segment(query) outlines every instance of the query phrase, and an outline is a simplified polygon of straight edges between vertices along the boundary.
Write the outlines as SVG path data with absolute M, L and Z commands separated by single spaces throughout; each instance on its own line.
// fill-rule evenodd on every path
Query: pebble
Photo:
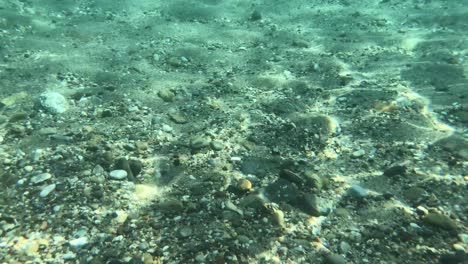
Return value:
M 79 237 L 81 238 L 77 238 L 69 241 L 69 245 L 74 248 L 81 247 L 87 244 L 88 244 L 88 238 L 86 237 Z
M 222 150 L 224 147 L 223 143 L 219 141 L 212 141 L 211 144 L 210 143 L 212 149 L 218 151 Z
M 117 180 L 121 180 L 126 178 L 127 176 L 127 172 L 124 170 L 114 170 L 109 173 L 110 178 Z
M 324 263 L 329 264 L 345 264 L 346 262 L 345 258 L 343 256 L 336 254 L 329 254 L 331 255 L 327 255 L 324 260 Z
M 167 133 L 169 133 L 173 131 L 173 128 L 170 126 L 166 124 L 164 124 L 161 126 L 161 130 Z
M 237 184 L 237 188 L 241 191 L 246 192 L 250 191 L 252 188 L 252 183 L 247 179 L 240 179 Z
M 53 176 L 49 173 L 42 173 L 37 175 L 36 175 L 31 178 L 31 183 L 36 184 L 41 183 L 51 178 Z
M 42 189 L 39 195 L 41 196 L 39 197 L 45 197 L 49 195 L 54 189 L 55 191 L 56 185 L 57 184 L 52 184 L 48 185 Z
M 47 91 L 47 92 L 42 93 L 39 98 L 40 102 L 41 105 L 49 112 L 55 114 L 63 113 L 67 111 L 69 109 L 69 105 L 67 99 L 62 95 L 60 93 Z
M 348 195 L 354 198 L 363 198 L 367 196 L 368 195 L 368 191 L 362 187 L 358 185 L 352 185 L 348 190 Z
M 390 167 L 384 170 L 384 176 L 393 177 L 401 175 L 405 175 L 407 170 L 406 166 L 402 165 L 397 165 Z
M 174 122 L 177 124 L 184 124 L 188 122 L 188 121 L 184 115 L 182 113 L 178 112 L 173 112 L 175 113 L 169 113 L 169 118 Z
M 166 88 L 164 89 L 163 89 L 158 92 L 158 96 L 164 101 L 166 102 L 170 102 L 174 101 L 175 95 L 170 89 Z
M 361 157 L 365 155 L 365 151 L 362 149 L 358 150 L 357 150 L 352 153 L 352 157 L 356 158 Z
M 184 226 L 186 227 L 183 227 L 179 230 L 179 234 L 183 237 L 187 237 L 191 236 L 193 232 L 192 228 L 188 227 L 190 226 Z
M 454 221 L 447 216 L 440 213 L 435 212 L 431 212 L 423 218 L 423 222 L 424 222 L 431 225 L 439 227 L 443 229 L 450 230 L 454 230 L 458 229 Z
M 340 244 L 340 252 L 343 254 L 345 254 L 349 252 L 350 250 L 351 252 L 351 248 L 350 244 L 344 241 L 343 240 Z
M 191 141 L 190 146 L 192 150 L 199 150 L 203 148 L 208 146 L 210 143 L 211 142 L 207 139 L 203 137 L 198 136 L 191 139 Z
M 50 135 L 57 134 L 57 132 L 58 132 L 56 128 L 52 127 L 47 127 L 39 129 L 38 133 L 41 135 Z
M 76 258 L 76 254 L 70 251 L 68 252 L 63 255 L 62 254 L 62 259 L 67 260 L 75 259 Z

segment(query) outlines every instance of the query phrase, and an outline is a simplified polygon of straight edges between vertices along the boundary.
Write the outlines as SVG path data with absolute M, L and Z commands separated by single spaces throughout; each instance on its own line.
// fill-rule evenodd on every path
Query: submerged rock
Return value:
M 39 100 L 40 98 L 40 104 L 49 112 L 55 114 L 62 113 L 66 112 L 69 108 L 69 104 L 67 100 L 64 96 L 59 93 L 55 92 L 50 92 L 48 91 L 41 94 Z

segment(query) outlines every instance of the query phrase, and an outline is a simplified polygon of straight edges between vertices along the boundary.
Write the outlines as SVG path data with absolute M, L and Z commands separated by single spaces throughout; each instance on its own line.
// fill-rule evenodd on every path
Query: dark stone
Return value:
M 131 260 L 126 263 L 130 264 L 142 264 L 144 263 L 141 257 L 132 257 L 134 258 L 130 259 Z
M 467 254 L 463 251 L 458 251 L 454 254 L 444 254 L 440 256 L 439 263 L 442 264 L 457 264 L 466 263 L 466 262 L 468 259 Z
M 392 177 L 395 176 L 401 176 L 406 174 L 406 170 L 407 170 L 406 166 L 402 165 L 397 165 L 390 167 L 384 170 L 384 176 Z
M 24 120 L 30 117 L 29 116 L 28 114 L 24 112 L 19 112 L 21 113 L 16 113 L 12 115 L 8 121 L 9 123 L 13 123 L 19 121 Z
M 137 160 L 130 160 L 129 163 L 130 168 L 132 172 L 133 176 L 138 176 L 142 170 L 142 165 L 141 161 Z
M 299 197 L 296 201 L 296 206 L 305 212 L 313 216 L 318 216 L 322 215 L 319 208 L 318 201 L 316 195 L 310 193 L 306 193 Z
M 240 171 L 241 170 L 245 175 L 251 174 L 252 175 L 257 175 L 257 172 L 260 167 L 260 165 L 258 161 L 256 160 L 244 160 L 241 165 Z
M 108 117 L 112 117 L 112 111 L 108 109 L 106 109 L 102 111 L 101 117 L 104 118 Z
M 262 19 L 262 15 L 260 11 L 256 9 L 256 10 L 253 11 L 250 16 L 250 20 L 253 21 L 257 21 Z
M 303 185 L 305 184 L 306 180 L 302 175 L 293 171 L 288 169 L 285 169 L 280 172 L 280 177 L 284 179 L 293 183 L 295 183 L 302 186 Z
M 269 185 L 265 188 L 265 196 L 271 201 L 277 203 L 285 202 L 286 203 L 292 202 L 297 200 L 300 194 L 298 189 L 295 185 L 288 181 L 284 179 L 281 178 Z
M 104 197 L 104 192 L 102 187 L 98 186 L 94 186 L 92 189 L 91 195 L 96 199 L 100 200 L 100 199 Z

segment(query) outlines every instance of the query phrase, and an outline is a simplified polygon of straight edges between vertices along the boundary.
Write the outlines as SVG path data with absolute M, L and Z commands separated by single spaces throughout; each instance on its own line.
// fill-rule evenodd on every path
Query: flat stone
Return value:
M 118 180 L 121 180 L 126 178 L 128 174 L 127 173 L 125 170 L 114 170 L 109 173 L 110 178 Z
M 451 219 L 447 216 L 440 213 L 430 213 L 423 218 L 423 222 L 424 222 L 431 225 L 439 227 L 443 229 L 450 230 L 456 230 L 457 228 L 456 223 Z
M 60 93 L 47 91 L 41 94 L 39 99 L 42 106 L 49 112 L 55 114 L 63 113 L 67 111 L 69 108 L 69 104 L 66 98 L 62 95 Z
M 348 195 L 354 198 L 363 198 L 367 196 L 368 195 L 368 191 L 364 188 L 358 185 L 352 185 L 348 190 Z
M 88 238 L 86 237 L 79 237 L 81 238 L 74 239 L 69 241 L 69 245 L 74 248 L 82 247 L 83 246 L 87 244 L 88 244 Z
M 39 195 L 41 196 L 39 197 L 45 197 L 49 195 L 54 189 L 55 191 L 56 185 L 57 184 L 52 184 L 48 185 L 42 189 Z
M 52 176 L 50 173 L 42 173 L 37 175 L 36 175 L 31 178 L 31 183 L 36 184 L 41 183 L 53 177 Z
M 324 259 L 324 263 L 329 264 L 345 264 L 346 262 L 345 258 L 343 256 L 336 254 L 329 254 L 331 255 L 327 255 Z

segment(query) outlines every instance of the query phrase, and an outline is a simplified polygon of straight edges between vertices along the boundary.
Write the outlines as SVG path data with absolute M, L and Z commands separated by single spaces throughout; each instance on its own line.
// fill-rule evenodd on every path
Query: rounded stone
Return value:
M 251 190 L 252 188 L 252 183 L 247 179 L 240 179 L 237 184 L 237 186 L 240 191 L 244 191 L 246 192 Z
M 40 96 L 40 102 L 43 107 L 48 111 L 55 114 L 59 113 L 63 113 L 67 111 L 69 107 L 69 104 L 66 98 L 62 95 L 60 93 L 47 91 L 47 92 L 42 93 Z
M 324 260 L 324 263 L 329 264 L 345 264 L 346 262 L 345 258 L 342 256 L 338 254 L 329 254 L 331 255 L 327 255 Z
M 110 178 L 114 179 L 119 180 L 125 179 L 127 176 L 127 172 L 124 170 L 114 170 L 109 173 Z

